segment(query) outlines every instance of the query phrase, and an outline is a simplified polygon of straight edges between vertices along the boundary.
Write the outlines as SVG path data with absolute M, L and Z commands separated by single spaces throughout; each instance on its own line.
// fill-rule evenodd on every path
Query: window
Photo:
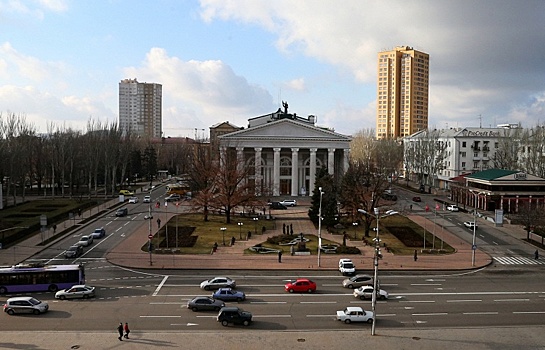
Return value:
M 466 142 L 464 142 L 466 141 L 462 142 L 462 147 L 466 147 Z

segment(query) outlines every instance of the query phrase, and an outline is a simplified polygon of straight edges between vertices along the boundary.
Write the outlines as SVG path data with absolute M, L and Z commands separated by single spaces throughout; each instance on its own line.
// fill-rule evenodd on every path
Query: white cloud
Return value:
M 303 78 L 298 78 L 289 81 L 284 84 L 285 87 L 292 90 L 303 91 L 307 90 L 306 89 L 305 79 Z
M 64 0 L 39 0 L 38 3 L 43 7 L 46 9 L 56 12 L 63 12 L 67 10 L 68 6 L 66 1 Z
M 225 118 L 231 118 L 233 123 L 244 125 L 249 115 L 268 113 L 273 109 L 272 97 L 264 88 L 251 84 L 243 77 L 236 74 L 228 65 L 218 60 L 198 61 L 194 60 L 184 61 L 176 57 L 169 56 L 165 50 L 160 48 L 153 48 L 148 53 L 145 60 L 140 67 L 134 67 L 124 68 L 125 77 L 135 77 L 141 82 L 155 82 L 163 85 L 163 104 L 165 109 L 171 113 L 177 113 L 191 110 L 190 114 L 199 115 L 200 122 L 199 127 L 207 127 Z M 184 122 L 180 128 L 191 124 Z M 177 119 L 178 115 L 173 115 L 169 117 Z
M 3 59 L 4 64 L 7 68 L 3 69 L 5 75 L 8 71 L 10 75 L 16 75 L 31 81 L 40 82 L 61 75 L 66 69 L 65 65 L 61 62 L 45 62 L 38 59 L 38 58 L 23 54 L 19 52 L 8 42 L 4 42 L 0 47 L 0 55 Z

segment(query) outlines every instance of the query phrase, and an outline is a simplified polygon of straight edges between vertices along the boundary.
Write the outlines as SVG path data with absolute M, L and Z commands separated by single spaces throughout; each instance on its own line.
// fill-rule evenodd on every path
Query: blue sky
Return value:
M 290 1 L 286 0 L 158 0 L 152 1 L 108 0 L 0 0 L 0 113 L 4 117 L 9 113 L 21 114 L 42 133 L 52 125 L 85 131 L 89 119 L 103 123 L 116 122 L 118 115 L 118 82 L 126 77 L 163 84 L 163 128 L 166 136 L 193 136 L 196 128 L 207 136 L 210 125 L 225 121 L 245 127 L 249 118 L 275 111 L 283 100 L 288 101 L 291 111 L 301 116 L 317 115 L 319 125 L 333 128 L 338 132 L 350 135 L 360 130 L 375 127 L 376 89 L 376 58 L 379 51 L 407 44 L 430 55 L 430 128 L 489 126 L 518 121 L 529 128 L 545 120 L 545 1 L 469 0 L 452 1 L 440 0 L 387 1 L 343 0 Z

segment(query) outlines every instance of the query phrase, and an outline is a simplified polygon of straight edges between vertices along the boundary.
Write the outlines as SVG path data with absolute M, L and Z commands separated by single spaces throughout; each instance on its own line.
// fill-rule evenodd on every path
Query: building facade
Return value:
M 391 50 L 378 53 L 376 135 L 377 139 L 405 137 L 418 131 L 428 128 L 429 71 L 429 55 L 407 46 L 401 46 Z
M 256 195 L 271 196 L 303 196 L 311 194 L 314 189 L 316 174 L 318 169 L 325 167 L 332 176 L 339 178 L 348 168 L 351 137 L 339 134 L 331 130 L 315 126 L 315 117 L 302 118 L 287 112 L 287 103 L 284 110 L 253 118 L 249 120 L 248 128 L 236 131 L 219 136 L 220 155 L 230 149 L 236 150 L 237 158 L 252 170 L 247 180 L 255 190 Z
M 137 81 L 137 79 L 125 79 L 120 81 L 119 86 L 119 127 L 123 132 L 153 138 L 158 138 L 162 136 L 162 85 L 154 83 L 142 83 Z

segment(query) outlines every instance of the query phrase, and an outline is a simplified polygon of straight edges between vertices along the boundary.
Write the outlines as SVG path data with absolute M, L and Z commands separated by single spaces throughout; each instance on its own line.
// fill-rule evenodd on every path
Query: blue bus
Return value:
M 20 264 L 5 268 L 0 268 L 0 294 L 45 291 L 55 292 L 61 289 L 65 289 L 77 284 L 85 284 L 85 277 L 84 266 L 80 264 L 62 265 L 50 265 L 36 264 L 24 265 Z

